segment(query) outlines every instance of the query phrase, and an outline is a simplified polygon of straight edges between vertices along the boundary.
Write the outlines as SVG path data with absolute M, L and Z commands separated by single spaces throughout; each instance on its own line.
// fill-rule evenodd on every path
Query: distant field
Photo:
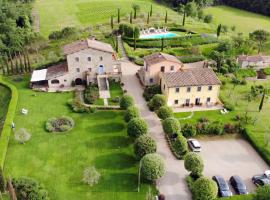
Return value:
M 245 34 L 247 34 L 255 30 L 260 29 L 264 29 L 270 31 L 270 17 L 265 16 L 245 11 L 238 9 L 225 6 L 218 6 L 214 7 L 210 7 L 206 9 L 205 8 L 205 12 L 213 15 L 214 17 L 214 22 L 217 24 L 221 23 L 222 24 L 229 26 L 236 26 L 236 32 L 241 32 Z
M 111 15 L 117 16 L 117 8 L 121 8 L 121 16 L 127 16 L 132 11 L 131 7 L 133 3 L 140 5 L 140 12 L 145 13 L 150 11 L 151 4 L 153 4 L 153 13 L 154 17 L 157 13 L 165 13 L 168 9 L 169 15 L 173 14 L 176 15 L 176 13 L 168 8 L 162 6 L 151 0 L 75 0 L 37 0 L 34 6 L 34 10 L 38 12 L 40 16 L 41 32 L 43 35 L 47 35 L 53 30 L 57 30 L 67 26 L 82 26 L 93 25 L 99 23 L 106 23 L 110 22 Z

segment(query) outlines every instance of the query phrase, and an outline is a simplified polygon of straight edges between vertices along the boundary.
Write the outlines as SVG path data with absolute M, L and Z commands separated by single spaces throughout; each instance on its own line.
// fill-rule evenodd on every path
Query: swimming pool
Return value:
M 166 38 L 170 38 L 179 36 L 178 34 L 170 32 L 166 32 L 168 33 L 160 33 L 154 34 L 144 35 L 140 36 L 140 39 L 157 39 Z

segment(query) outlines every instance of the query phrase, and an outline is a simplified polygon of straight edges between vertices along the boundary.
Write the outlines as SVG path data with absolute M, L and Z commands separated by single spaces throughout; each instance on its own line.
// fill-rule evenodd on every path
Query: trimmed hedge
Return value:
M 147 154 L 154 153 L 156 152 L 157 148 L 156 142 L 150 135 L 146 134 L 145 134 L 136 139 L 135 143 L 134 144 L 134 151 L 136 158 L 140 160 L 143 157 Z
M 161 106 L 157 112 L 157 114 L 159 118 L 164 120 L 165 119 L 171 117 L 173 117 L 173 111 L 171 107 L 167 106 L 162 106 L 162 108 Z
M 129 106 L 126 111 L 124 117 L 125 121 L 128 122 L 134 118 L 138 118 L 140 117 L 140 113 L 138 108 L 135 106 Z
M 132 118 L 134 119 L 130 120 L 127 126 L 127 132 L 130 137 L 138 138 L 139 137 L 142 135 L 143 135 L 147 134 L 148 130 L 148 125 L 145 120 L 144 120 L 140 118 Z
M 181 129 L 180 122 L 175 118 L 168 118 L 162 121 L 162 123 L 163 129 L 166 134 L 171 135 L 175 133 L 179 133 Z
M 11 99 L 9 105 L 8 111 L 7 112 L 5 121 L 0 138 L 0 166 L 3 171 L 8 145 L 10 136 L 12 124 L 16 110 L 18 98 L 18 92 L 15 86 L 3 80 L 1 74 L 0 76 L 0 84 L 10 89 L 10 90 L 12 94 Z

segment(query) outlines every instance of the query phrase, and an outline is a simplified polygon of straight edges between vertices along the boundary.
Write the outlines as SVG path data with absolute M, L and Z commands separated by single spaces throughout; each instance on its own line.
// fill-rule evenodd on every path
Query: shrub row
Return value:
M 161 90 L 159 85 L 154 85 L 152 86 L 148 86 L 144 89 L 143 96 L 144 97 L 146 101 L 150 101 L 153 97 L 154 96 L 157 94 L 161 94 Z
M 166 96 L 161 94 L 157 94 L 155 95 L 154 95 L 148 103 L 149 104 L 147 104 L 149 108 L 151 111 L 155 111 L 159 109 L 161 107 L 166 105 Z
M 182 61 L 180 62 L 187 63 L 192 63 L 201 61 L 205 60 L 205 57 L 202 55 L 194 55 L 190 56 L 182 56 L 178 58 Z
M 0 76 L 0 84 L 10 89 L 12 95 L 11 98 L 5 120 L 0 138 L 0 166 L 2 171 L 3 169 L 5 160 L 10 137 L 11 129 L 12 124 L 16 110 L 18 98 L 18 92 L 15 86 L 3 80 L 1 74 Z

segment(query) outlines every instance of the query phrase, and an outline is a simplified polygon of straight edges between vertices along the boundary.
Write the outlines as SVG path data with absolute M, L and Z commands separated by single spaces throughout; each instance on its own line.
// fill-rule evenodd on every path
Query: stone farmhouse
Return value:
M 162 53 L 154 53 L 154 54 L 144 57 L 144 64 L 138 72 L 138 75 L 142 84 L 145 86 L 160 84 L 160 77 L 161 73 L 171 72 L 175 72 L 179 70 L 183 67 L 183 63 L 180 61 L 174 56 L 168 54 Z
M 179 71 L 175 72 L 163 73 L 161 76 L 161 89 L 162 93 L 166 95 L 167 99 L 167 105 L 174 107 L 187 107 L 200 106 L 211 107 L 215 106 L 220 103 L 219 98 L 220 87 L 221 83 L 214 71 L 210 68 L 198 68 L 196 69 L 183 69 Z
M 117 58 L 117 55 L 110 44 L 108 44 L 92 39 L 88 39 L 84 40 L 78 41 L 64 46 L 63 50 L 66 57 L 66 63 L 62 63 L 48 68 L 49 69 L 35 70 L 33 73 L 31 79 L 31 84 L 32 88 L 44 90 L 48 91 L 71 90 L 76 86 L 81 85 L 87 85 L 91 83 L 97 83 L 101 90 L 108 90 L 109 86 L 108 77 L 117 80 L 121 80 L 121 64 Z
M 238 55 L 237 61 L 241 68 L 254 67 L 254 69 L 258 70 L 264 68 L 270 67 L 270 56 L 256 55 L 251 56 L 245 55 L 240 55 L 239 57 Z

